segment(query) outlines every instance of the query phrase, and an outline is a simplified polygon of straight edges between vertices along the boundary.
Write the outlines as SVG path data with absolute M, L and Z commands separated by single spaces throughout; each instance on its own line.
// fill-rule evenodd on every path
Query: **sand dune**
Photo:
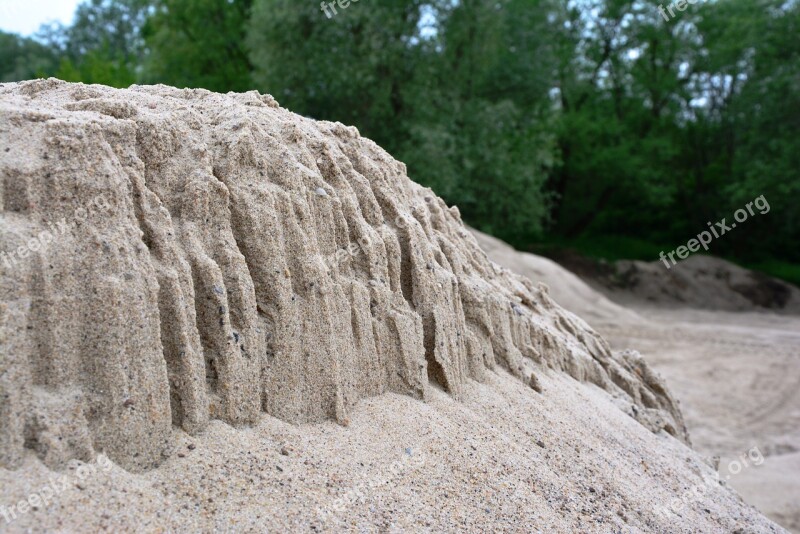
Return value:
M 159 86 L 119 90 L 50 80 L 0 85 L 1 250 L 7 253 L 0 265 L 0 528 L 12 531 L 141 531 L 366 530 L 574 532 L 782 531 L 714 477 L 713 464 L 691 449 L 682 414 L 663 380 L 635 350 L 615 350 L 582 319 L 553 301 L 546 287 L 491 262 L 453 208 L 407 178 L 405 167 L 350 127 L 303 118 L 281 109 L 271 96 L 254 93 L 225 95 Z M 563 283 L 598 303 L 591 322 L 633 314 L 587 292 L 573 277 Z
M 723 259 L 696 253 L 668 269 L 662 261 L 649 262 L 626 260 L 600 263 L 568 252 L 557 253 L 556 261 L 579 275 L 596 290 L 618 303 L 633 307 L 684 308 L 730 311 L 766 311 L 783 314 L 800 315 L 800 289 L 784 281 L 741 267 Z
M 532 280 L 539 281 L 547 285 L 555 301 L 565 308 L 578 315 L 591 324 L 595 322 L 613 322 L 617 321 L 636 322 L 642 320 L 633 310 L 617 304 L 589 285 L 579 277 L 552 260 L 536 255 L 517 251 L 503 241 L 473 229 L 471 230 L 479 244 L 492 260 L 505 267 Z

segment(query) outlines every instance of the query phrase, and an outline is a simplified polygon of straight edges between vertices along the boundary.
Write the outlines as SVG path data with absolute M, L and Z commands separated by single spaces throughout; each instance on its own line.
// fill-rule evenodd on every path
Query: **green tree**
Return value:
M 148 49 L 148 54 L 144 62 L 143 81 L 150 83 L 163 83 L 180 87 L 198 87 L 220 92 L 252 90 L 251 68 L 244 44 L 245 30 L 250 11 L 252 0 L 153 0 L 153 7 L 142 32 Z
M 330 19 L 316 2 L 298 2 L 290 0 L 260 0 L 255 3 L 247 40 L 254 68 L 254 78 L 259 87 L 269 92 L 290 109 L 319 119 L 336 120 L 357 126 L 362 132 L 389 150 L 396 149 L 406 133 L 408 115 L 414 103 L 412 94 L 415 69 L 424 58 L 420 40 L 421 0 L 401 0 L 383 3 L 353 3 L 346 9 L 337 9 L 336 15 L 329 9 Z
M 571 4 L 557 12 L 555 44 L 559 59 L 557 79 L 560 116 L 558 136 L 562 165 L 552 176 L 550 187 L 556 198 L 553 215 L 555 232 L 568 237 L 605 232 L 634 235 L 643 227 L 653 230 L 656 220 L 677 193 L 673 164 L 676 151 L 677 121 L 682 112 L 680 96 L 688 80 L 682 70 L 691 60 L 693 41 L 689 37 L 690 17 L 667 26 L 655 6 L 632 0 L 610 0 Z
M 540 235 L 547 217 L 549 201 L 544 189 L 549 170 L 553 167 L 555 146 L 553 104 L 549 94 L 555 62 L 547 37 L 548 17 L 551 11 L 550 1 L 504 0 L 495 2 L 464 0 L 443 11 L 436 47 L 441 53 L 432 59 L 435 69 L 429 76 L 436 80 L 439 96 L 438 114 L 434 115 L 433 131 L 446 131 L 453 147 L 451 168 L 455 176 L 439 191 L 448 200 L 458 205 L 467 221 L 480 229 L 522 246 Z M 426 181 L 435 184 L 438 168 L 436 153 L 419 168 L 429 176 Z M 407 152 L 414 154 L 417 149 L 412 145 Z
M 19 81 L 52 75 L 58 67 L 58 52 L 34 39 L 22 37 L 18 35 L 0 31 L 0 82 Z
M 55 76 L 68 81 L 103 84 L 118 87 L 127 87 L 135 82 L 144 51 L 144 45 L 140 32 L 147 15 L 147 3 L 142 0 L 87 0 L 78 6 L 72 25 L 67 27 L 59 25 L 44 26 L 37 35 L 38 39 L 57 52 L 60 58 Z
M 731 209 L 736 209 L 763 194 L 771 204 L 771 213 L 766 217 L 754 219 L 741 227 L 741 238 L 730 242 L 730 251 L 739 257 L 757 258 L 769 255 L 800 261 L 800 221 L 797 207 L 800 203 L 800 54 L 800 3 L 763 0 L 746 3 L 730 0 L 711 6 L 712 15 L 703 21 L 700 28 L 709 47 L 705 67 L 709 74 L 706 91 L 710 102 L 703 108 L 705 120 L 711 124 L 710 133 L 718 140 L 719 164 L 712 169 L 720 174 L 721 192 Z

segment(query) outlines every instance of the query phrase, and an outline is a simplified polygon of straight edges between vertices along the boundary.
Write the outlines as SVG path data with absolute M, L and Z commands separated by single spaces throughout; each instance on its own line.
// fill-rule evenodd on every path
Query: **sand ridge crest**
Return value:
M 635 352 L 615 353 L 584 321 L 554 303 L 543 283 L 538 285 L 491 262 L 453 208 L 406 176 L 406 168 L 350 126 L 304 118 L 280 108 L 271 96 L 254 93 L 220 95 L 203 90 L 134 86 L 125 90 L 47 80 L 0 85 L 1 251 L 22 250 L 14 264 L 0 263 L 0 467 L 19 467 L 28 448 L 52 468 L 74 458 L 86 460 L 101 451 L 128 470 L 145 471 L 165 461 L 173 425 L 197 434 L 215 418 L 235 426 L 255 424 L 262 411 L 294 424 L 332 419 L 347 425 L 352 407 L 361 399 L 392 391 L 425 400 L 433 383 L 457 399 L 464 398 L 467 380 L 481 381 L 498 365 L 535 388 L 538 373 L 561 372 L 609 391 L 626 411 L 653 431 L 663 430 L 689 442 L 680 411 L 661 380 Z M 66 232 L 44 248 L 25 251 L 28 242 L 62 217 L 73 221 Z M 108 202 L 75 221 L 76 209 L 99 194 Z M 330 261 L 354 242 L 361 251 Z

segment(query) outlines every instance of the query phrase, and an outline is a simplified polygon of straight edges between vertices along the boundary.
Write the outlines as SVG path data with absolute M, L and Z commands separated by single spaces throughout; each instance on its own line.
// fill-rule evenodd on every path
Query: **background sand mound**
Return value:
M 4 345 L 0 373 L 0 466 L 19 466 L 28 448 L 53 468 L 72 458 L 87 460 L 100 450 L 129 470 L 154 468 L 169 455 L 172 426 L 197 434 L 215 418 L 236 426 L 255 423 L 261 412 L 295 423 L 333 419 L 347 425 L 352 407 L 361 398 L 392 392 L 427 398 L 432 384 L 461 400 L 468 379 L 484 381 L 486 370 L 499 366 L 539 390 L 537 374 L 550 367 L 595 384 L 616 396 L 625 410 L 655 432 L 662 429 L 686 440 L 681 414 L 663 384 L 635 352 L 616 353 L 580 319 L 556 305 L 544 289 L 490 262 L 461 222 L 457 211 L 406 177 L 405 167 L 350 127 L 306 119 L 279 108 L 270 96 L 142 86 L 124 90 L 69 84 L 52 79 L 0 86 L 0 167 L 3 175 L 0 250 L 13 251 L 0 268 L 0 333 Z
M 546 284 L 553 299 L 560 305 L 579 316 L 591 324 L 622 320 L 631 321 L 641 321 L 640 317 L 633 311 L 613 302 L 570 271 L 548 258 L 518 251 L 502 241 L 479 231 L 471 229 L 482 249 L 486 251 L 491 259 L 504 267 L 529 278 Z
M 723 259 L 699 254 L 691 256 L 668 269 L 661 261 L 650 262 L 623 260 L 612 263 L 602 263 L 570 253 L 560 253 L 555 256 L 555 260 L 580 276 L 594 287 L 616 302 L 634 305 L 685 307 L 730 311 L 752 311 L 767 310 L 779 313 L 800 314 L 800 289 L 786 282 L 738 266 Z

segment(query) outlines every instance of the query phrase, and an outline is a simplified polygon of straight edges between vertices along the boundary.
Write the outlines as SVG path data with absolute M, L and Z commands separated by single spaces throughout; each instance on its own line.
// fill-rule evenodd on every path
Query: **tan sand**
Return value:
M 174 443 L 177 452 L 159 468 L 137 476 L 115 466 L 61 492 L 51 506 L 19 517 L 9 530 L 124 531 L 279 531 L 486 532 L 782 532 L 718 482 L 700 456 L 666 434 L 651 434 L 616 408 L 607 395 L 594 386 L 586 387 L 558 372 L 541 377 L 545 395 L 538 395 L 503 371 L 491 373 L 486 384 L 470 383 L 464 404 L 437 390 L 426 403 L 392 393 L 360 402 L 347 428 L 333 423 L 293 426 L 266 415 L 254 428 L 242 430 L 215 421 L 198 438 L 179 433 Z M 23 499 L 54 475 L 31 456 L 18 472 L 0 472 L 3 502 Z M 676 499 L 676 515 L 658 516 L 659 506 Z
M 454 209 L 406 177 L 405 167 L 350 127 L 302 118 L 280 108 L 271 97 L 255 93 L 223 95 L 158 86 L 122 90 L 43 80 L 0 85 L 0 167 L 2 178 L 0 249 L 9 253 L 0 264 L 0 498 L 3 530 L 140 531 L 364 530 L 626 532 L 704 531 L 779 532 L 779 528 L 739 499 L 690 448 L 681 413 L 662 379 L 634 351 L 615 351 L 581 319 L 553 302 L 546 289 L 489 261 Z M 51 476 L 66 482 L 43 489 Z
M 723 469 L 742 451 L 758 447 L 765 459 L 762 465 L 745 469 L 730 477 L 730 483 L 745 499 L 777 522 L 794 532 L 800 532 L 800 317 L 761 313 L 639 308 L 638 313 L 652 322 L 653 327 L 638 327 L 634 325 L 594 325 L 610 339 L 612 346 L 635 346 L 645 354 L 649 362 L 664 375 L 681 404 L 695 449 L 705 456 L 720 456 Z
M 644 282 L 630 289 L 607 289 L 604 295 L 553 262 L 537 256 L 516 252 L 507 245 L 475 231 L 477 239 L 495 261 L 512 270 L 531 277 L 537 276 L 549 285 L 555 301 L 580 314 L 610 341 L 612 348 L 635 347 L 664 376 L 679 402 L 686 419 L 694 448 L 708 458 L 719 457 L 721 475 L 751 504 L 788 529 L 800 533 L 800 316 L 772 313 L 745 299 L 730 283 L 740 288 L 763 278 L 716 258 L 699 257 L 682 267 L 680 276 L 692 281 L 673 284 L 683 302 L 723 309 L 699 310 L 677 300 L 674 292 L 659 293 L 654 287 L 661 285 L 668 288 L 677 278 L 654 264 L 638 274 Z M 757 466 L 752 462 L 734 475 L 726 469 L 741 453 L 755 448 L 763 454 L 764 462 Z M 797 289 L 785 284 L 789 295 L 795 295 Z M 626 303 L 631 309 L 612 302 L 609 298 Z M 699 295 L 691 292 L 695 286 L 703 289 Z M 730 312 L 725 309 L 746 309 L 751 311 Z M 787 307 L 797 305 L 793 296 Z M 589 308 L 598 309 L 597 313 L 586 313 Z M 714 273 L 712 282 L 708 285 L 709 273 Z M 709 292 L 715 295 L 703 300 Z
M 640 317 L 630 309 L 615 303 L 600 292 L 589 286 L 585 281 L 552 260 L 532 254 L 517 251 L 507 244 L 496 238 L 472 229 L 473 234 L 481 247 L 493 261 L 527 278 L 545 283 L 554 299 L 562 306 L 576 314 L 591 324 L 598 322 L 614 322 L 618 321 L 633 322 L 641 321 Z

